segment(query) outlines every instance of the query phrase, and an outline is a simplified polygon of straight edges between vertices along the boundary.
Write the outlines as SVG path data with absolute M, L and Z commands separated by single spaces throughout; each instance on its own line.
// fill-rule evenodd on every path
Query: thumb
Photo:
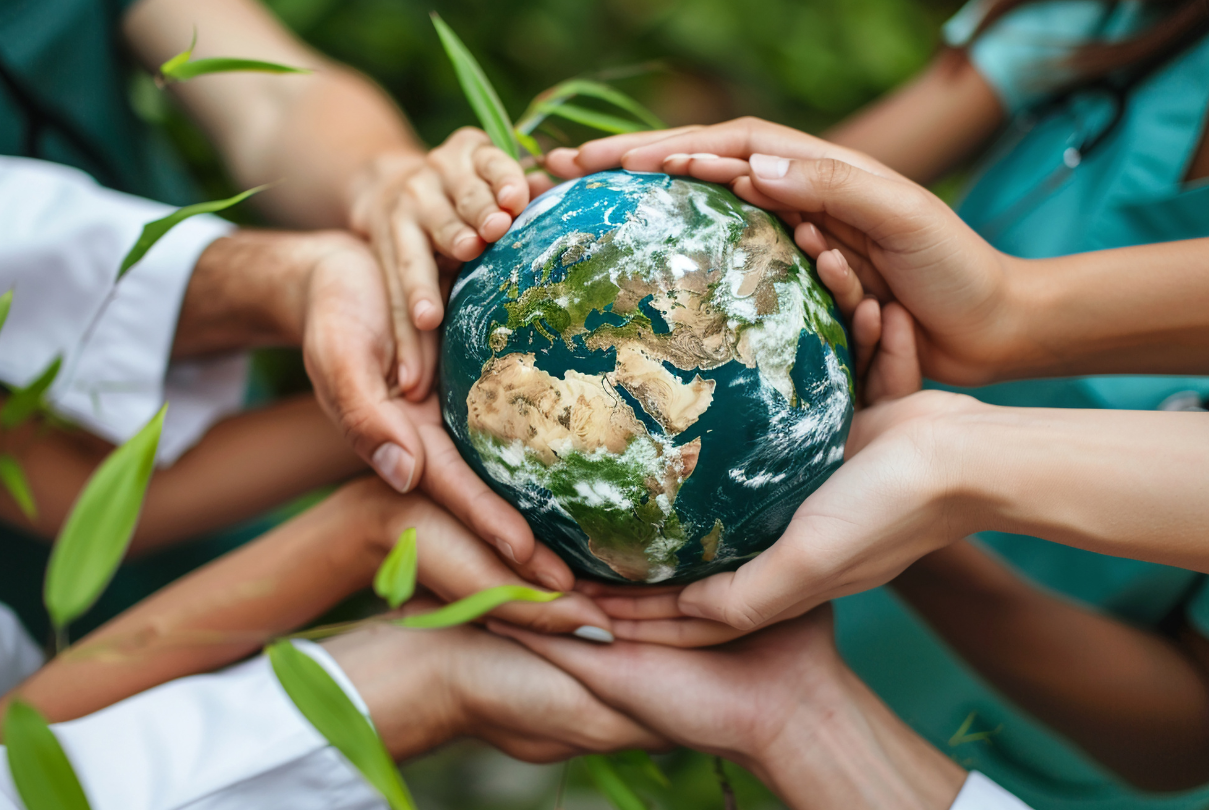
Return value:
M 917 184 L 899 177 L 878 175 L 838 159 L 790 159 L 754 153 L 749 159 L 752 171 L 752 184 L 756 190 L 792 210 L 825 214 L 858 230 L 887 249 L 903 252 L 919 245 L 919 237 L 935 226 L 945 223 L 952 213 L 945 204 Z
M 883 307 L 881 337 L 877 352 L 872 361 L 866 384 L 866 404 L 872 404 L 883 400 L 900 398 L 920 390 L 922 386 L 922 375 L 917 348 L 915 320 L 899 302 L 892 302 Z

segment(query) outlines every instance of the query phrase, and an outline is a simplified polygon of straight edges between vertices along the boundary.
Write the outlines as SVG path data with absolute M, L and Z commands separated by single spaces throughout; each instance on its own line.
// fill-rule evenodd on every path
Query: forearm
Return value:
M 899 808 L 915 810 L 949 810 L 966 776 L 965 771 L 913 732 L 884 705 L 855 675 L 845 669 L 831 700 L 812 700 L 800 721 L 791 720 L 771 751 L 759 756 L 752 768 L 790 807 L 799 810 L 822 808 Z
M 134 607 L 72 647 L 20 686 L 20 693 L 56 721 L 82 716 L 156 685 L 189 674 L 208 671 L 249 655 L 271 638 L 312 620 L 348 595 L 368 585 L 394 541 L 385 532 L 380 508 L 364 496 L 364 483 L 345 488 L 320 505 L 281 526 L 259 540 L 204 567 Z
M 1095 613 L 1032 586 L 976 547 L 962 543 L 922 559 L 892 582 L 896 590 L 972 666 L 1013 701 L 1076 743 L 1098 760 L 1144 790 L 1176 790 L 1204 783 L 1209 771 L 1209 687 L 1200 668 L 1177 643 Z
M 994 92 L 978 72 L 959 51 L 944 51 L 926 71 L 906 85 L 858 112 L 823 134 L 824 138 L 837 144 L 863 152 L 916 182 L 927 184 L 941 177 L 961 164 L 991 137 L 1003 119 L 1003 110 Z
M 1092 252 L 1041 260 L 1008 259 L 1009 298 L 1016 313 L 1016 339 L 997 373 L 999 379 L 1117 373 L 1152 374 L 1209 374 L 1209 238 Z
M 986 530 L 1030 535 L 1096 552 L 1166 564 L 1199 571 L 1209 571 L 1209 552 L 1204 543 L 1204 527 L 1209 520 L 1209 482 L 1204 475 L 1204 460 L 1209 450 L 1209 422 L 1192 413 L 1023 408 L 1006 408 L 979 404 L 947 413 L 936 420 L 936 454 L 945 467 L 946 529 L 958 537 Z

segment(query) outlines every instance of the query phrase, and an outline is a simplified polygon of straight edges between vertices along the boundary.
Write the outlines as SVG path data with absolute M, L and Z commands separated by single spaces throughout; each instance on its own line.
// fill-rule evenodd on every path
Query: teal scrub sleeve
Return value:
M 1202 636 L 1209 638 L 1209 578 L 1203 578 L 1199 586 L 1194 592 L 1185 609 L 1188 622 L 1191 627 Z
M 1112 4 L 1093 0 L 1052 0 L 1026 4 L 1005 15 L 973 42 L 968 51 L 971 61 L 997 94 L 1007 113 L 1012 115 L 1043 100 L 1055 89 L 1071 78 L 1072 74 L 1060 64 L 1074 49 L 1101 36 Z M 970 0 L 942 29 L 943 40 L 951 47 L 964 47 L 969 43 L 989 4 L 986 0 Z

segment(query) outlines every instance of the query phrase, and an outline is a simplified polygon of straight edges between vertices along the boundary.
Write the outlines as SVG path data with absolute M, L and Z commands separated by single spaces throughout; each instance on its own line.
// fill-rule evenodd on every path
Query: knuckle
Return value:
M 854 169 L 852 165 L 834 158 L 824 158 L 811 163 L 810 170 L 814 184 L 824 190 L 833 191 L 843 187 L 850 182 L 853 176 Z

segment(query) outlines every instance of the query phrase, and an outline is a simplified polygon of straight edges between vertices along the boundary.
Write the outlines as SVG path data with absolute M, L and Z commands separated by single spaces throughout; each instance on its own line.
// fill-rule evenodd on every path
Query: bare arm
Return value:
M 1201 784 L 1209 777 L 1209 675 L 1195 651 L 1207 643 L 1192 632 L 1181 642 L 1126 625 L 1029 584 L 973 544 L 960 543 L 922 559 L 893 581 L 894 587 L 966 660 L 1004 694 L 1138 787 L 1151 790 L 1178 790 Z
M 140 522 L 130 546 L 133 557 L 245 520 L 320 486 L 335 483 L 364 468 L 311 396 L 300 396 L 262 409 L 233 416 L 219 423 L 173 466 L 156 472 L 151 479 Z M 49 431 L 34 426 L 0 435 L 0 440 L 25 466 L 39 510 L 38 519 L 31 525 L 6 493 L 0 500 L 0 517 L 47 539 L 54 538 L 88 477 L 112 448 L 91 436 Z
M 946 50 L 940 53 L 926 71 L 898 90 L 854 114 L 823 134 L 824 138 L 837 144 L 863 152 L 909 178 L 926 186 L 971 157 L 989 139 L 1004 120 L 1004 111 L 999 100 L 985 79 L 960 51 Z
M 131 8 L 123 22 L 123 32 L 138 58 L 151 70 L 188 46 L 194 25 L 199 33 L 195 58 L 218 56 L 247 57 L 314 69 L 310 75 L 283 76 L 252 73 L 216 74 L 173 85 L 175 93 L 216 144 L 241 188 L 283 179 L 287 182 L 260 195 L 260 204 L 276 221 L 300 227 L 347 227 L 357 187 L 376 160 L 391 156 L 421 159 L 424 152 L 398 108 L 367 78 L 318 54 L 294 38 L 263 6 L 253 0 L 142 0 Z

